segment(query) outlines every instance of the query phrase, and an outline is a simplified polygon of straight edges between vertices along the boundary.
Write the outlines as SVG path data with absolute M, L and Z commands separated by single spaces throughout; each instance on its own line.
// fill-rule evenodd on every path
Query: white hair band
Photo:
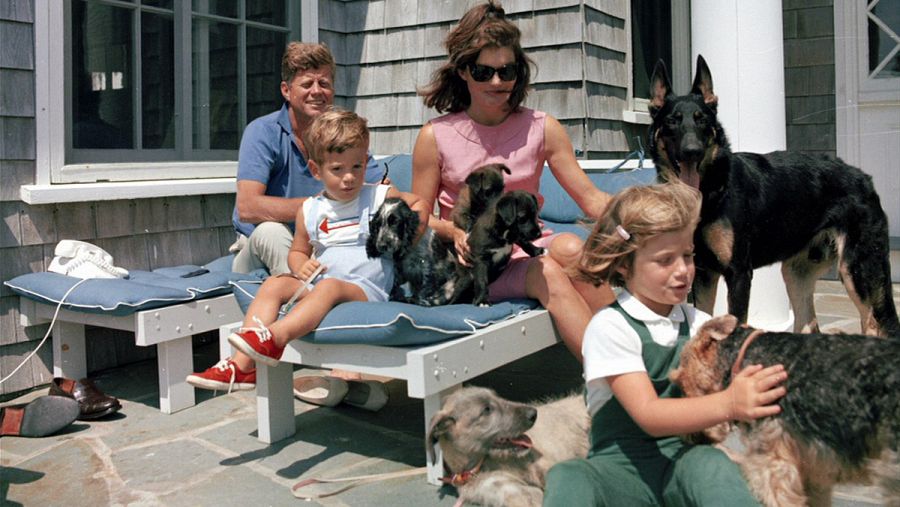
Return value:
M 621 225 L 617 225 L 615 229 L 617 233 L 621 236 L 623 240 L 628 241 L 631 237 L 631 236 Z

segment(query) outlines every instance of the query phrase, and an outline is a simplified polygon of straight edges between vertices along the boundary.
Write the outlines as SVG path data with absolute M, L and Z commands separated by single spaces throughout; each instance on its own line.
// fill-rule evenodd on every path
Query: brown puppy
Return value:
M 465 180 L 466 185 L 461 189 L 450 218 L 456 226 L 464 231 L 469 232 L 477 219 L 488 209 L 489 205 L 501 195 L 505 187 L 503 173 L 511 174 L 510 170 L 506 165 L 497 163 L 482 166 L 470 173 Z
M 538 506 L 542 503 L 545 474 L 554 463 L 570 459 L 585 457 L 588 450 L 590 421 L 582 395 L 576 394 L 547 403 L 534 406 L 513 402 L 500 397 L 489 388 L 467 387 L 457 391 L 445 400 L 440 411 L 433 416 L 426 440 L 429 459 L 433 462 L 433 445 L 440 445 L 448 477 L 442 480 L 457 487 L 461 501 L 477 503 L 486 506 Z
M 787 393 L 779 402 L 781 414 L 737 425 L 746 448 L 745 454 L 736 457 L 753 492 L 763 504 L 772 506 L 801 505 L 830 505 L 832 486 L 837 483 L 879 481 L 886 505 L 900 505 L 900 371 L 900 337 L 882 338 L 845 334 L 805 334 L 766 332 L 739 325 L 736 317 L 724 316 L 711 319 L 682 350 L 679 367 L 669 375 L 688 396 L 700 396 L 725 389 L 735 374 L 748 364 L 784 364 L 788 372 Z M 721 425 L 705 433 L 709 441 L 722 441 L 728 429 Z

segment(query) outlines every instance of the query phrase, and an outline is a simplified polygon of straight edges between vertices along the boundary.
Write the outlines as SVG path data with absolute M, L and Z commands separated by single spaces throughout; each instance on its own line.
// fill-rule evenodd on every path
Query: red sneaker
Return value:
M 226 359 L 219 362 L 201 373 L 196 373 L 189 375 L 186 379 L 187 382 L 195 387 L 212 390 L 226 390 L 229 394 L 233 391 L 250 390 L 255 389 L 256 379 L 256 370 L 254 369 L 246 373 L 240 370 L 234 362 L 230 359 Z
M 260 327 L 241 327 L 237 333 L 233 333 L 229 335 L 228 340 L 234 347 L 251 357 L 254 361 L 261 362 L 269 366 L 275 367 L 279 364 L 279 360 L 283 352 L 284 348 L 276 345 L 269 330 L 255 315 L 252 320 Z

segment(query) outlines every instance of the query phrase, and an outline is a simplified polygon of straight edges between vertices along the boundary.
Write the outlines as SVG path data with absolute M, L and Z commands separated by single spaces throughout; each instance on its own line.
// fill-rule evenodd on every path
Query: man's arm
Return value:
M 269 196 L 265 195 L 266 187 L 263 183 L 253 180 L 237 180 L 237 189 L 236 204 L 239 218 L 242 222 L 256 224 L 268 221 L 285 223 L 292 222 L 295 218 L 305 198 L 289 198 Z

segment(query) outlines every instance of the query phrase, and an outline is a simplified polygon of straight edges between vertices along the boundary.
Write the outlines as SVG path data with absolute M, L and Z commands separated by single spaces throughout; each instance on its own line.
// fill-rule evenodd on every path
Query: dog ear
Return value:
M 661 58 L 656 64 L 650 82 L 650 103 L 648 108 L 651 116 L 655 116 L 658 111 L 664 105 L 666 97 L 672 95 L 672 91 L 665 64 Z
M 705 330 L 713 340 L 720 341 L 725 339 L 734 331 L 738 324 L 738 319 L 732 315 L 725 315 L 723 316 L 716 317 L 705 323 L 701 328 L 701 334 Z
M 496 207 L 497 215 L 504 227 L 504 228 L 508 228 L 516 223 L 517 211 L 517 199 L 513 198 L 505 198 L 498 201 Z M 506 194 L 511 196 L 513 194 Z
M 378 237 L 382 223 L 381 210 L 380 208 L 370 220 L 369 225 L 369 236 L 367 237 L 365 246 L 367 255 L 370 258 L 376 258 L 381 256 L 381 255 L 376 246 L 377 237 Z
M 705 104 L 711 107 L 715 108 L 718 100 L 713 91 L 713 85 L 711 73 L 702 55 L 698 55 L 695 75 L 695 79 L 693 83 L 691 93 L 702 96 Z
M 437 412 L 432 418 L 426 437 L 426 453 L 429 464 L 433 464 L 435 460 L 434 447 L 437 443 L 439 438 L 448 432 L 451 427 L 455 424 L 456 420 L 446 412 Z

